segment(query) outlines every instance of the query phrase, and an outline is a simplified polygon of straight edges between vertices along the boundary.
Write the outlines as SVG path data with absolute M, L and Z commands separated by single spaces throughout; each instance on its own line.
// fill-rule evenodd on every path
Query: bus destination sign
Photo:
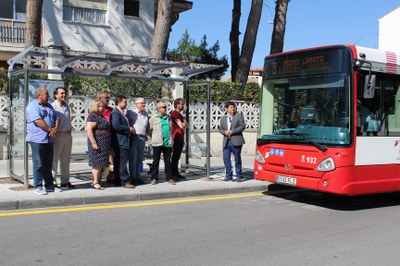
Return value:
M 271 69 L 271 75 L 279 75 L 296 72 L 309 71 L 313 71 L 328 70 L 328 64 L 327 60 L 323 54 L 319 56 L 314 56 L 302 58 L 288 59 L 282 61 L 278 61 L 272 62 Z
M 348 54 L 343 47 L 335 48 L 317 50 L 277 55 L 266 58 L 265 70 L 267 79 L 272 77 L 291 76 L 301 73 L 307 75 L 309 74 L 343 72 L 343 60 Z

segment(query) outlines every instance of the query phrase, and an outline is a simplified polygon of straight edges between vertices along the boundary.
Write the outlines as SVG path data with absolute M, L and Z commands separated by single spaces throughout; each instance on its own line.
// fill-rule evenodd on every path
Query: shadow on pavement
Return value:
M 385 193 L 356 196 L 347 196 L 332 194 L 286 186 L 274 184 L 268 185 L 268 190 L 263 192 L 263 194 L 295 202 L 312 205 L 329 209 L 344 211 L 356 211 L 377 208 L 396 206 L 400 205 L 400 192 Z

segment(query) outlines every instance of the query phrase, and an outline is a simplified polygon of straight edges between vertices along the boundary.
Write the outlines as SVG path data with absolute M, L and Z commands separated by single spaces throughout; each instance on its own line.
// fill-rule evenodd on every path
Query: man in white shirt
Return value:
M 143 180 L 140 177 L 144 155 L 145 141 L 146 143 L 149 125 L 148 113 L 145 111 L 146 103 L 145 99 L 141 97 L 137 97 L 135 101 L 136 108 L 133 110 L 128 110 L 127 115 L 129 122 L 130 126 L 134 128 L 134 134 L 131 135 L 130 147 L 129 152 L 129 167 L 130 177 L 133 181 L 135 185 L 139 185 L 144 184 Z
M 71 114 L 70 109 L 66 101 L 67 93 L 65 89 L 61 87 L 57 87 L 54 92 L 54 96 L 55 100 L 52 105 L 57 114 L 58 120 L 57 135 L 54 140 L 54 149 L 52 169 L 54 180 L 56 181 L 58 166 L 58 162 L 60 162 L 60 187 L 64 189 L 72 189 L 76 187 L 70 183 L 70 162 L 72 146 L 72 137 L 71 133 L 72 129 L 71 120 Z

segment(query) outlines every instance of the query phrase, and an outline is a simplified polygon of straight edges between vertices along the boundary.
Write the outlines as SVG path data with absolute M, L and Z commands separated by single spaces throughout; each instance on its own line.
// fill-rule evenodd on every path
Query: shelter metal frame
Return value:
M 215 65 L 184 62 L 176 62 L 156 59 L 145 57 L 83 52 L 68 50 L 63 47 L 53 46 L 45 48 L 31 46 L 7 61 L 9 65 L 9 79 L 10 107 L 12 107 L 13 77 L 22 74 L 24 75 L 24 111 L 28 105 L 29 95 L 29 73 L 54 74 L 64 76 L 68 75 L 116 78 L 124 78 L 146 80 L 153 80 L 177 82 L 181 82 L 184 87 L 185 98 L 189 100 L 189 79 L 194 76 L 221 68 L 223 65 Z M 24 183 L 25 188 L 29 187 L 28 145 L 25 141 L 24 150 L 24 173 L 21 177 L 13 172 L 14 167 L 13 152 L 11 142 L 14 136 L 13 130 L 13 118 L 10 114 L 8 132 L 9 137 L 8 144 L 8 153 L 10 157 L 8 167 L 9 176 Z M 211 113 L 210 109 L 211 99 L 211 91 L 210 80 L 195 84 L 198 85 L 207 85 L 207 117 L 206 140 L 207 144 L 206 165 L 206 178 L 210 180 L 210 133 Z M 186 149 L 186 165 L 189 165 L 189 149 Z M 24 123 L 24 131 L 23 135 L 25 140 L 26 134 L 26 123 Z

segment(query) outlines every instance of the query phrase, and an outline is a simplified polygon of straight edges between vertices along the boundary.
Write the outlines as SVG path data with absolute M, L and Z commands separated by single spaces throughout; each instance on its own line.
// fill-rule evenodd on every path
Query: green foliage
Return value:
M 186 30 L 181 39 L 178 43 L 178 48 L 167 51 L 167 59 L 174 61 L 185 61 L 195 63 L 201 63 L 219 65 L 223 65 L 223 67 L 219 69 L 203 74 L 197 76 L 198 79 L 205 79 L 207 78 L 219 80 L 224 74 L 229 66 L 227 56 L 218 57 L 218 53 L 220 49 L 220 46 L 218 41 L 212 46 L 208 48 L 207 38 L 205 34 L 199 45 L 196 45 L 195 40 L 190 38 L 188 31 Z
M 65 86 L 75 95 L 96 96 L 100 92 L 104 91 L 108 92 L 110 96 L 123 95 L 129 97 L 137 97 L 154 98 L 171 97 L 168 94 L 174 83 L 171 83 L 160 81 L 140 80 L 123 78 L 90 77 L 71 76 L 64 77 Z
M 0 93 L 6 94 L 7 92 L 8 94 L 8 83 L 7 70 L 4 68 L 0 68 Z
M 211 87 L 211 101 L 216 102 L 223 102 L 229 100 L 239 100 L 259 103 L 261 96 L 261 87 L 256 83 L 247 83 L 245 88 L 244 95 L 241 94 L 240 85 L 239 83 L 231 82 L 211 81 L 210 85 Z M 190 102 L 203 102 L 207 101 L 207 90 L 206 86 L 189 86 L 189 94 Z

